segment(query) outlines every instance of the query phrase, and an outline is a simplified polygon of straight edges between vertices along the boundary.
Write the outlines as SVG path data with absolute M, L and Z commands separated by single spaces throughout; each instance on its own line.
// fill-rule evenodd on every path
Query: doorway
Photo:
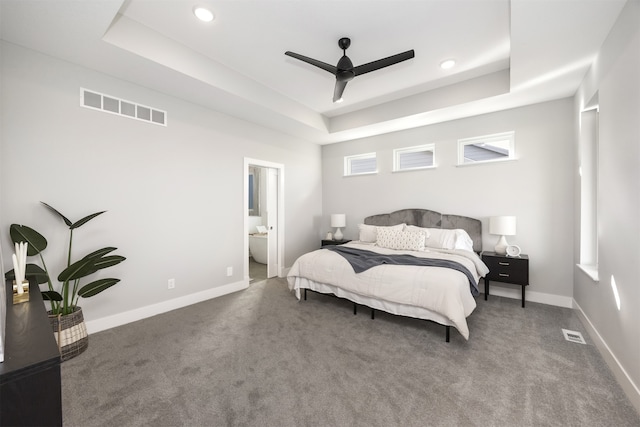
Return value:
M 244 165 L 244 213 L 244 276 L 247 284 L 282 275 L 283 268 L 284 236 L 284 196 L 283 192 L 284 172 L 284 165 L 256 159 L 245 158 Z

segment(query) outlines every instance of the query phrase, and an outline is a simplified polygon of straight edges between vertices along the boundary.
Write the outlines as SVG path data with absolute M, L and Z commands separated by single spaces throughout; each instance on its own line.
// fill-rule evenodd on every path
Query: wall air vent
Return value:
M 158 125 L 167 126 L 167 115 L 165 111 L 142 105 L 97 92 L 82 88 L 80 88 L 80 105 L 87 108 L 104 111 L 108 113 L 115 114 L 135 119 Z

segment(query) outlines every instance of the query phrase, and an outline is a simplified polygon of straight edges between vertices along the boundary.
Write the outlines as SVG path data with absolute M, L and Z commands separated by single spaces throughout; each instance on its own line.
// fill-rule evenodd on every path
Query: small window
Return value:
M 346 156 L 344 159 L 344 175 L 347 176 L 377 173 L 377 163 L 376 152 L 372 153 L 350 156 Z
M 514 132 L 505 132 L 505 133 L 462 139 L 458 140 L 458 165 L 464 165 L 491 162 L 509 160 L 515 159 L 515 151 Z
M 394 172 L 400 171 L 417 170 L 435 167 L 435 143 L 426 145 L 396 149 L 394 151 Z

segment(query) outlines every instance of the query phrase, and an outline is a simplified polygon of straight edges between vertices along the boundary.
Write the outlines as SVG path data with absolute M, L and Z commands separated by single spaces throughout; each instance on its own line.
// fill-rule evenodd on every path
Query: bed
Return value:
M 466 318 L 475 310 L 479 279 L 488 273 L 488 269 L 478 256 L 482 248 L 482 226 L 479 220 L 464 216 L 443 214 L 425 209 L 403 209 L 392 213 L 369 216 L 359 226 L 359 239 L 340 246 L 329 246 L 303 255 L 296 260 L 287 276 L 289 288 L 299 300 L 307 297 L 307 290 L 334 295 L 354 302 L 354 315 L 359 304 L 371 308 L 371 317 L 377 309 L 394 314 L 432 321 L 445 326 L 445 340 L 450 341 L 450 327 L 454 327 L 466 339 L 470 338 Z

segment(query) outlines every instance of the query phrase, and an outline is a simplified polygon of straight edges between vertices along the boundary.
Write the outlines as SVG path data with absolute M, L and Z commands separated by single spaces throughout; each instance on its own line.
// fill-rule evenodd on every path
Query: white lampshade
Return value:
M 495 217 L 490 217 L 489 232 L 491 234 L 508 236 L 512 235 L 516 235 L 516 216 L 493 216 Z
M 490 234 L 501 235 L 494 249 L 496 253 L 505 255 L 508 244 L 505 236 L 516 235 L 516 216 L 496 216 L 494 217 L 490 217 L 489 232 Z
M 331 217 L 331 227 L 335 227 L 336 228 L 336 232 L 334 234 L 335 239 L 338 240 L 342 240 L 343 236 L 343 235 L 340 229 L 341 227 L 345 227 L 346 223 L 346 215 L 344 214 L 332 214 Z
M 331 217 L 331 227 L 345 227 L 346 223 L 346 215 L 344 214 L 332 214 Z

